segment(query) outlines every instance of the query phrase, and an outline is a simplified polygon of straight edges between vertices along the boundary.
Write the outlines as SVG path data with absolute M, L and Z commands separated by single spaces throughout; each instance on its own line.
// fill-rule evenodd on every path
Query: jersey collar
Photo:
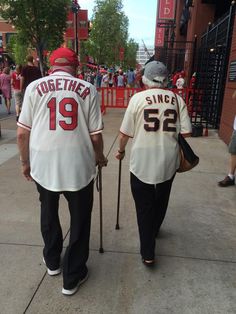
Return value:
M 58 69 L 55 70 L 50 73 L 50 76 L 54 75 L 54 76 L 58 75 L 63 76 L 68 76 L 72 77 L 74 76 L 70 73 L 64 70 Z

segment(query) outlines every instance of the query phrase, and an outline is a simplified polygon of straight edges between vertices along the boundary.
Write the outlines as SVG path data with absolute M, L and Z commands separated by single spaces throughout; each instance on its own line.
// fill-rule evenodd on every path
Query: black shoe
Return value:
M 53 270 L 49 268 L 46 266 L 47 268 L 47 273 L 51 276 L 55 276 L 60 274 L 61 273 L 61 269 L 59 266 L 58 268 Z M 46 265 L 45 259 L 43 257 L 43 263 Z
M 150 260 L 142 259 L 143 264 L 148 267 L 150 267 L 154 266 L 155 262 L 155 260 L 153 259 Z
M 62 288 L 62 294 L 69 296 L 74 295 L 78 290 L 79 286 L 85 282 L 88 278 L 88 272 L 87 272 L 84 277 L 80 279 L 75 287 L 71 289 L 68 289 Z
M 235 185 L 235 179 L 232 179 L 228 176 L 226 176 L 223 181 L 218 182 L 218 186 L 222 187 L 226 187 Z

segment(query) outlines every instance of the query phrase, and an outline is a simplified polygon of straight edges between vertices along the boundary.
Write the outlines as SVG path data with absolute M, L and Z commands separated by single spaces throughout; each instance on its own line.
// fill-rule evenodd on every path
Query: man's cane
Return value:
M 117 205 L 117 212 L 116 225 L 115 229 L 117 230 L 121 229 L 119 227 L 119 216 L 120 200 L 120 192 L 121 176 L 121 170 L 122 160 L 119 160 L 119 168 L 118 183 L 118 190 Z
M 103 244 L 103 224 L 102 207 L 102 168 L 98 166 L 98 182 L 99 198 L 100 214 L 100 244 L 99 253 L 104 253 Z

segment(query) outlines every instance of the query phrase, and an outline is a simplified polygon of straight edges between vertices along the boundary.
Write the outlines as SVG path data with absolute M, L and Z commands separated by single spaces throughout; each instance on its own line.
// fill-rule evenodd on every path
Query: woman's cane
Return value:
M 120 192 L 121 176 L 121 170 L 122 160 L 119 160 L 119 168 L 118 183 L 118 191 L 117 206 L 117 214 L 116 225 L 115 229 L 117 230 L 121 229 L 119 227 L 119 216 L 120 200 Z
M 103 224 L 102 207 L 102 170 L 101 170 L 102 168 L 98 166 L 98 181 L 99 197 L 100 213 L 100 244 L 99 253 L 104 253 L 103 244 Z

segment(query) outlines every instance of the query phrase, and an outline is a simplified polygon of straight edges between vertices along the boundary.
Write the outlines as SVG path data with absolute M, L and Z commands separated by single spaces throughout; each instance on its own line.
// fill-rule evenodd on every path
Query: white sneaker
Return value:
M 47 273 L 51 276 L 55 276 L 61 273 L 61 269 L 59 268 L 55 270 L 52 270 L 50 269 L 46 266 L 47 268 Z M 45 265 L 46 265 L 45 259 L 43 257 L 43 261 Z
M 69 296 L 74 295 L 78 290 L 79 286 L 85 282 L 88 278 L 88 271 L 84 278 L 80 279 L 75 288 L 71 289 L 64 289 L 63 287 L 62 291 L 62 294 Z

